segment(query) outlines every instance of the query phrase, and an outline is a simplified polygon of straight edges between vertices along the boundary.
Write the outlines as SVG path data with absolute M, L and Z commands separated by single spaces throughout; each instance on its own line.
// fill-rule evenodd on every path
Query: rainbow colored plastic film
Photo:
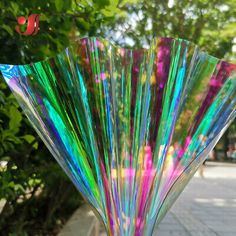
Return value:
M 155 223 L 159 223 L 183 189 L 236 116 L 236 65 L 220 60 L 201 51 L 196 45 L 182 39 L 162 38 L 154 39 L 149 49 L 133 50 L 118 47 L 106 40 L 93 37 L 82 38 L 54 58 L 25 65 L 0 65 L 0 69 L 5 79 L 28 118 L 53 155 L 83 196 L 96 211 L 104 224 L 108 235 L 117 236 L 137 236 L 152 235 Z

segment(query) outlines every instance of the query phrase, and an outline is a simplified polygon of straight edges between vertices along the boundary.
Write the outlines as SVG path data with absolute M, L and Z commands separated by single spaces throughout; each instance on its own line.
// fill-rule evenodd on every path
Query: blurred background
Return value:
M 164 1 L 160 0 L 49 0 L 45 1 L 37 0 L 32 1 L 20 0 L 11 1 L 1 0 L 0 5 L 0 63 L 21 64 L 45 59 L 53 56 L 68 46 L 70 42 L 84 36 L 97 36 L 104 37 L 119 45 L 130 48 L 147 48 L 154 36 L 166 36 L 182 38 L 192 41 L 210 54 L 236 63 L 236 0 L 183 0 L 179 1 L 175 0 Z M 60 168 L 30 125 L 0 75 L 0 213 L 0 235 L 56 235 L 75 209 L 83 204 L 83 200 Z M 220 141 L 211 155 L 210 160 L 230 163 L 236 161 L 236 122 L 234 122 Z M 17 19 L 21 15 L 27 17 L 33 13 L 41 14 L 38 34 L 34 36 L 21 36 L 15 30 Z

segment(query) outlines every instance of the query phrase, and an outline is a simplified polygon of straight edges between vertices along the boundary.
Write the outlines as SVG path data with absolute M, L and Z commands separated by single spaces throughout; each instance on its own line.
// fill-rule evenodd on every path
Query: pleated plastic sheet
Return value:
M 0 65 L 1 72 L 28 118 L 53 155 L 78 189 L 96 211 L 104 224 L 108 235 L 123 236 L 140 236 L 152 234 L 155 223 L 159 223 L 173 203 L 222 135 L 236 115 L 236 66 L 209 55 L 190 42 L 181 39 L 161 38 L 154 39 L 149 49 L 133 50 L 116 47 L 107 40 L 95 38 L 83 38 L 53 58 L 26 65 Z

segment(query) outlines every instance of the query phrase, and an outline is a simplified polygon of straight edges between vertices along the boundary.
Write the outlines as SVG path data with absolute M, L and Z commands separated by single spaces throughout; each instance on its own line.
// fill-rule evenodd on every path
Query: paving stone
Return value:
M 182 228 L 182 231 L 178 231 L 174 234 L 171 230 L 172 225 L 166 225 L 164 219 L 156 229 L 154 235 L 162 236 L 169 235 L 178 235 L 191 236 L 236 236 L 236 185 L 236 165 L 222 165 L 212 163 L 205 171 L 205 178 L 203 179 L 198 177 L 198 175 L 191 181 L 185 190 L 166 216 L 173 215 L 178 221 L 179 226 L 174 225 L 175 228 Z

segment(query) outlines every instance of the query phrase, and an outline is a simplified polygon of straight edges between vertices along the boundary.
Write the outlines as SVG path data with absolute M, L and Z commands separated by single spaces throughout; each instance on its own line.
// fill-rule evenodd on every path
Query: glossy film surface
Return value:
M 107 40 L 96 38 L 82 38 L 54 58 L 26 65 L 0 65 L 0 69 L 5 79 L 30 121 L 53 155 L 81 193 L 99 214 L 109 235 L 134 236 L 151 235 L 156 222 L 159 223 L 200 165 L 236 116 L 236 66 L 206 54 L 193 44 L 182 39 L 160 38 L 154 39 L 149 49 L 133 50 L 116 47 Z

